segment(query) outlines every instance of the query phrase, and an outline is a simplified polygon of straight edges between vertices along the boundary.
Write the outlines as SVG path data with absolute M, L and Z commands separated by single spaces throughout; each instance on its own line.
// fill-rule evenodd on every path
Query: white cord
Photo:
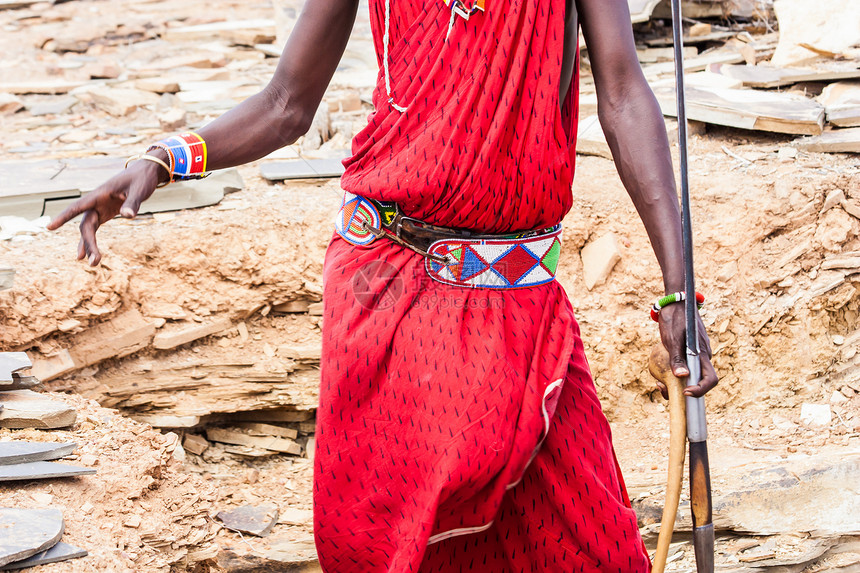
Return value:
M 389 66 L 390 21 L 391 4 L 391 0 L 386 0 L 385 7 L 385 28 L 383 40 L 383 46 L 384 50 L 383 57 L 384 76 L 385 80 L 386 93 L 388 97 L 388 103 L 396 110 L 401 113 L 406 111 L 408 107 L 400 106 L 395 102 L 391 92 L 391 84 Z M 446 36 L 446 40 L 448 40 L 453 29 L 458 12 L 456 2 L 451 8 L 451 15 Z M 464 11 L 463 18 L 469 19 Z
M 401 113 L 405 112 L 407 108 L 399 105 L 395 103 L 391 93 L 389 63 L 389 51 L 390 29 L 390 6 L 391 0 L 386 0 L 385 9 L 385 29 L 383 41 L 384 45 L 384 63 L 383 61 L 386 90 L 389 104 L 396 110 Z
M 446 36 L 446 41 L 450 36 L 451 32 L 453 29 L 456 16 L 456 13 L 452 7 L 451 13 L 451 17 L 449 23 L 448 30 Z

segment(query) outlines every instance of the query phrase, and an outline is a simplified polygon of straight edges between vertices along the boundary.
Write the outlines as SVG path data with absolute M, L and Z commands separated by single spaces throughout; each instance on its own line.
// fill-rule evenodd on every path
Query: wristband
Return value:
M 685 300 L 686 296 L 684 292 L 676 292 L 662 297 L 656 301 L 650 310 L 650 315 L 653 321 L 659 321 L 659 314 L 662 309 L 670 304 L 681 302 Z M 704 302 L 704 296 L 698 292 L 696 294 L 696 299 L 697 307 L 701 309 Z
M 180 180 L 199 179 L 207 176 L 206 168 L 207 164 L 207 146 L 202 137 L 192 132 L 186 132 L 160 141 L 153 146 L 161 149 L 165 149 L 172 158 L 172 180 Z

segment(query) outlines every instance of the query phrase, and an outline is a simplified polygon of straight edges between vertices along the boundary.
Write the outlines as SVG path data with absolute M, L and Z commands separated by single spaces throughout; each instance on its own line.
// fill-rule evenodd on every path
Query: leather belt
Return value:
M 379 238 L 385 238 L 412 250 L 425 257 L 425 267 L 431 278 L 445 284 L 475 288 L 509 289 L 536 286 L 554 280 L 560 251 L 561 225 L 517 234 L 481 234 L 462 229 L 437 226 L 403 215 L 396 203 L 382 202 L 347 192 L 335 222 L 336 231 L 346 241 L 357 246 L 368 246 Z

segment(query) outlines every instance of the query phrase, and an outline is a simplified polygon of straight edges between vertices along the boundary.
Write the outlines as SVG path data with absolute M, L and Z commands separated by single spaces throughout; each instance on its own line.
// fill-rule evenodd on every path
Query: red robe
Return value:
M 327 573 L 487 571 L 492 573 L 576 571 L 634 573 L 650 570 L 612 449 L 610 431 L 597 398 L 570 303 L 558 282 L 516 290 L 469 289 L 437 283 L 427 277 L 422 256 L 384 239 L 362 249 L 334 237 L 325 260 L 323 350 L 314 486 L 315 532 L 320 564 Z M 439 0 L 391 0 L 389 60 L 393 103 L 407 108 L 403 114 L 388 103 L 383 66 L 386 0 L 369 0 L 380 73 L 368 126 L 355 137 L 342 186 L 352 193 L 398 203 L 407 215 L 440 225 L 498 233 L 547 227 L 558 223 L 571 207 L 578 92 L 578 69 L 563 103 L 559 100 L 564 34 L 564 3 L 560 0 L 488 0 L 487 12 L 456 20 L 447 39 L 451 11 Z

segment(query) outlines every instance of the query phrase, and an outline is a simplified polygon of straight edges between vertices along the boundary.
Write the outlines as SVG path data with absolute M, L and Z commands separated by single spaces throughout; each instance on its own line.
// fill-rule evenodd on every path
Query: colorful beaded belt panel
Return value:
M 551 228 L 513 235 L 501 235 L 490 238 L 448 238 L 436 241 L 429 247 L 425 261 L 425 269 L 432 279 L 445 284 L 470 288 L 511 289 L 531 287 L 549 283 L 555 279 L 561 247 L 561 224 Z M 379 230 L 397 215 L 396 205 L 382 203 L 379 208 L 372 202 L 362 197 L 347 192 L 335 222 L 336 232 L 346 241 L 357 246 L 368 246 L 380 236 L 387 236 Z
M 336 232 L 346 241 L 357 246 L 366 246 L 373 242 L 377 237 L 369 228 L 380 229 L 382 220 L 379 210 L 372 202 L 360 196 L 346 192 L 341 207 L 335 220 Z
M 451 262 L 447 264 L 440 263 L 430 258 L 425 258 L 425 267 L 431 278 L 446 284 L 474 288 L 507 289 L 524 288 L 545 284 L 554 281 L 560 254 L 561 227 L 559 226 L 548 234 L 522 239 L 498 239 L 448 240 L 437 241 L 429 249 L 430 254 L 448 258 Z

